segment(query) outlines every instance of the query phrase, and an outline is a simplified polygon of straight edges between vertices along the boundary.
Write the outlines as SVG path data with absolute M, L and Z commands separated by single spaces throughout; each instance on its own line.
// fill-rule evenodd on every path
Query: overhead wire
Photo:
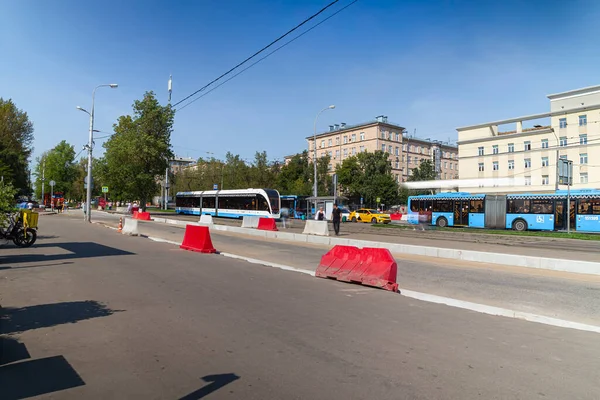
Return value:
M 325 11 L 340 0 L 334 0 L 316 13 L 312 15 L 293 28 L 288 31 L 255 53 L 221 75 L 210 82 L 206 85 L 187 96 L 173 105 L 175 107 L 185 101 L 194 96 L 233 71 L 272 46 L 316 17 Z
M 346 9 L 357 2 L 359 0 L 355 0 L 350 3 L 316 24 L 292 39 L 280 46 L 275 49 L 274 50 L 238 72 L 221 83 L 212 88 L 208 91 L 199 96 L 185 104 L 177 110 L 180 111 L 184 109 L 193 103 L 212 92 L 254 66 L 269 57 L 273 54 L 290 44 L 311 31 L 317 27 L 333 17 Z

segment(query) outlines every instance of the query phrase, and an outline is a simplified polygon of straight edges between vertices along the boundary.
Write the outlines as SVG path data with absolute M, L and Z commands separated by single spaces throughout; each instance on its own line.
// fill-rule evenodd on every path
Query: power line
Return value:
M 203 87 L 184 98 L 173 105 L 174 107 L 197 94 L 205 89 L 212 84 L 216 82 L 233 71 L 270 47 L 302 26 L 322 13 L 340 0 L 335 0 L 308 18 L 303 21 L 299 24 L 252 55 L 212 81 Z
M 358 1 L 359 0 L 355 0 L 326 18 L 305 31 L 282 45 L 258 60 L 240 71 L 200 96 L 192 100 L 180 108 L 178 110 L 179 112 L 196 101 L 207 95 L 218 88 L 236 77 L 260 62 L 264 60 L 276 52 L 290 44 L 325 22 L 341 12 Z

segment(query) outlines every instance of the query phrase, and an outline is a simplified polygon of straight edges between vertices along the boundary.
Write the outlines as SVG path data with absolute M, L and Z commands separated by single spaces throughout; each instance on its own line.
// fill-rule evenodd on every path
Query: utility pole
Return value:
M 41 182 L 42 180 L 41 195 L 41 200 L 43 205 L 45 206 L 45 201 L 44 192 L 45 186 L 44 188 L 45 176 L 45 159 L 43 162 L 42 177 Z
M 165 173 L 164 195 L 164 210 L 168 210 L 168 202 L 169 184 L 168 182 L 170 165 L 170 161 L 167 156 L 166 162 L 167 160 L 167 165 Z M 170 75 L 168 83 L 168 101 L 169 105 L 171 103 L 172 87 L 172 75 Z

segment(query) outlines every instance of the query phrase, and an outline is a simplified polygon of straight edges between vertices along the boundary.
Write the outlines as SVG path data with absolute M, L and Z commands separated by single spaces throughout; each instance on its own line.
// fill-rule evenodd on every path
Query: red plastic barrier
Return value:
M 257 229 L 259 230 L 278 231 L 275 219 L 269 218 L 261 218 L 263 217 L 259 218 Z
M 400 213 L 392 213 L 394 214 L 390 214 L 391 221 L 392 220 L 397 220 L 397 221 L 401 220 L 402 216 L 402 214 Z
M 315 274 L 318 277 L 335 279 L 346 282 L 353 282 L 380 288 L 394 292 L 398 292 L 398 285 L 396 282 L 397 268 L 397 264 L 388 249 L 374 248 L 365 248 L 361 249 L 351 246 L 336 245 L 327 253 L 323 256 Z
M 183 241 L 180 247 L 182 249 L 204 253 L 215 253 L 217 252 L 212 243 L 209 229 L 207 226 L 187 225 L 186 224 L 186 228 Z
M 149 212 L 139 212 L 137 211 L 133 213 L 133 217 L 134 219 L 150 221 L 151 220 Z

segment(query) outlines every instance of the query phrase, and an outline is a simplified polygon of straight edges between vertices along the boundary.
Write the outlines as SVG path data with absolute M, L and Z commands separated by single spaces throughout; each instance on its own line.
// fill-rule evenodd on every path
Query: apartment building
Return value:
M 406 137 L 406 129 L 397 124 L 388 122 L 387 116 L 378 116 L 375 120 L 354 125 L 348 125 L 344 123 L 329 125 L 329 130 L 316 134 L 316 152 L 318 157 L 330 156 L 329 168 L 332 174 L 338 166 L 347 158 L 356 155 L 360 152 L 373 152 L 379 150 L 388 153 L 393 175 L 397 182 L 405 181 L 411 173 L 412 169 L 417 167 L 422 160 L 430 159 L 434 161 L 441 179 L 453 179 L 458 172 L 457 147 L 430 140 Z M 306 138 L 308 143 L 309 159 L 313 160 L 315 148 L 314 135 Z
M 600 86 L 595 86 L 546 96 L 550 101 L 550 112 L 525 116 L 458 128 L 458 143 L 460 176 L 461 180 L 478 179 L 478 187 L 460 187 L 460 191 L 494 193 L 551 192 L 559 188 L 557 184 L 557 160 L 561 158 L 573 161 L 573 189 L 599 188 L 600 181 Z M 510 186 L 497 185 L 500 180 L 488 178 L 509 178 Z

